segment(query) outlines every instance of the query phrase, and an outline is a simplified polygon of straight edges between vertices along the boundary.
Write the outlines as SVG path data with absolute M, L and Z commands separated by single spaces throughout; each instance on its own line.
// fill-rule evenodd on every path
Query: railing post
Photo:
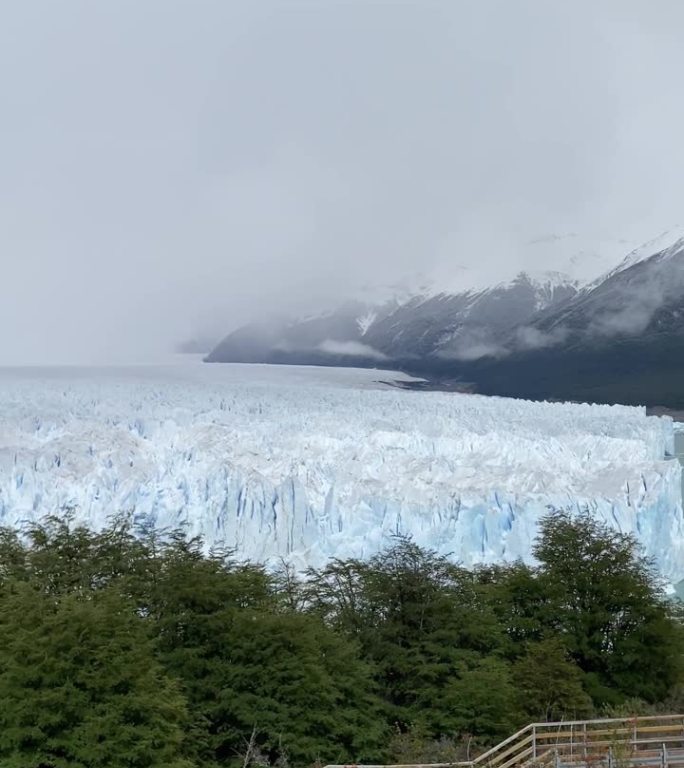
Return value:
M 668 768 L 668 759 L 667 748 L 665 743 L 663 743 L 662 746 L 661 760 L 661 764 L 662 768 Z
M 560 768 L 560 764 L 559 757 L 558 749 L 554 749 L 554 768 Z
M 613 752 L 612 747 L 609 747 L 608 751 L 607 762 L 608 768 L 613 768 Z
M 586 763 L 587 757 L 587 725 L 586 720 L 583 724 L 583 756 Z
M 570 756 L 573 757 L 575 752 L 575 729 L 572 723 L 570 725 Z
M 536 728 L 536 724 L 534 724 L 532 728 L 532 757 L 535 761 L 537 757 L 537 751 Z

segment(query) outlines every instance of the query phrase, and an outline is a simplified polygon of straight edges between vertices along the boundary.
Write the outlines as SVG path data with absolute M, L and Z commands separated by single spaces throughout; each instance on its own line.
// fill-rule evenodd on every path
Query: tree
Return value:
M 576 664 L 570 660 L 567 652 L 558 639 L 549 639 L 530 644 L 525 655 L 518 659 L 513 666 L 512 677 L 517 694 L 519 709 L 524 712 L 530 721 L 556 721 L 588 717 L 592 712 L 593 707 L 592 700 L 583 688 L 584 675 Z
M 74 523 L 74 514 L 70 510 L 62 517 L 50 516 L 26 526 L 21 535 L 15 528 L 0 528 L 0 581 L 7 579 L 29 580 L 43 591 L 56 596 L 71 593 L 85 595 L 116 583 L 125 592 L 124 580 L 147 580 L 146 567 L 151 560 L 146 541 L 135 536 L 128 516 L 114 518 L 107 527 L 98 532 Z
M 402 730 L 416 729 L 430 738 L 455 734 L 472 724 L 471 719 L 461 717 L 456 706 L 463 696 L 472 672 L 484 656 L 496 652 L 502 641 L 501 627 L 483 596 L 473 575 L 434 552 L 422 549 L 407 539 L 399 539 L 394 545 L 364 563 L 356 561 L 336 561 L 321 570 L 309 572 L 308 597 L 310 607 L 340 632 L 359 641 L 364 658 L 372 663 L 379 692 L 385 702 L 388 721 Z
M 236 562 L 230 552 L 205 552 L 201 541 L 177 532 L 133 529 L 124 517 L 98 532 L 74 524 L 72 517 L 45 519 L 22 533 L 0 528 L 0 763 L 8 768 L 95 768 L 214 767 L 259 763 L 281 766 L 329 762 L 383 761 L 390 757 L 445 762 L 472 755 L 473 746 L 491 744 L 532 719 L 580 717 L 594 710 L 631 711 L 678 701 L 683 640 L 679 617 L 631 540 L 587 518 L 557 513 L 544 518 L 534 552 L 540 565 L 511 564 L 469 571 L 403 537 L 369 560 L 334 561 L 302 579 L 285 564 L 275 573 L 259 565 Z
M 145 623 L 128 603 L 110 589 L 84 599 L 74 592 L 57 598 L 28 582 L 6 581 L 0 591 L 0 762 L 7 768 L 186 768 L 191 764 L 183 758 L 183 729 L 187 719 L 185 704 L 174 683 L 164 673 L 155 657 Z
M 597 705 L 616 704 L 628 697 L 637 697 L 651 703 L 663 699 L 681 677 L 682 628 L 676 620 L 649 563 L 639 556 L 634 539 L 606 527 L 588 515 L 577 517 L 562 512 L 551 514 L 542 520 L 540 534 L 533 551 L 541 565 L 539 576 L 547 601 L 545 620 L 547 633 L 556 636 L 585 675 L 585 688 Z
M 486 741 L 494 742 L 504 738 L 519 724 L 520 715 L 512 682 L 509 666 L 501 659 L 492 656 L 482 659 L 460 673 L 459 677 L 449 685 L 448 700 L 458 733 L 475 735 L 481 737 Z
M 478 581 L 488 604 L 501 625 L 504 638 L 501 652 L 512 662 L 526 653 L 530 643 L 540 642 L 548 625 L 549 615 L 548 597 L 545 584 L 541 580 L 537 569 L 518 561 L 511 564 L 482 567 L 476 571 Z
M 368 667 L 359 659 L 357 645 L 338 636 L 317 617 L 294 612 L 290 593 L 282 593 L 282 582 L 258 566 L 236 563 L 229 558 L 204 555 L 198 542 L 186 542 L 178 538 L 163 551 L 154 589 L 149 592 L 147 609 L 158 634 L 160 659 L 168 671 L 180 680 L 197 724 L 197 760 L 208 765 L 236 763 L 245 743 L 254 731 L 254 747 L 274 763 L 286 753 L 299 764 L 310 763 L 323 755 L 329 760 L 356 760 L 377 755 L 382 745 L 382 725 Z
M 272 614 L 244 611 L 235 616 L 225 635 L 226 653 L 217 669 L 216 683 L 221 693 L 209 715 L 212 722 L 221 724 L 219 757 L 225 759 L 249 730 L 254 727 L 257 733 L 257 742 L 271 764 L 278 762 L 286 753 L 294 764 L 343 763 L 362 761 L 377 761 L 388 738 L 375 697 L 369 668 L 359 659 L 356 645 L 336 635 L 315 617 L 292 613 Z

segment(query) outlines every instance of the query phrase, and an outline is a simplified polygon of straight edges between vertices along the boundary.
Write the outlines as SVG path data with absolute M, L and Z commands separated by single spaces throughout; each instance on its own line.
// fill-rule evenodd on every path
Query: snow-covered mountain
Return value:
M 392 312 L 379 316 L 362 338 L 371 348 L 380 350 L 388 359 L 401 363 L 416 359 L 435 357 L 450 360 L 472 360 L 498 351 L 507 338 L 511 328 L 529 323 L 540 311 L 562 304 L 577 293 L 578 285 L 562 273 L 546 272 L 533 276 L 522 272 L 513 280 L 484 289 L 456 294 L 435 293 L 428 296 L 419 296 L 399 306 Z
M 262 560 L 285 557 L 298 566 L 323 564 L 329 557 L 368 556 L 389 543 L 393 534 L 402 533 L 467 565 L 523 559 L 529 561 L 539 518 L 551 508 L 585 511 L 626 533 L 633 533 L 666 577 L 676 582 L 684 577 L 684 526 L 679 462 L 666 458 L 674 452 L 672 420 L 647 416 L 642 408 L 538 403 L 437 392 L 407 392 L 377 383 L 397 377 L 391 371 L 246 365 L 209 366 L 198 364 L 121 369 L 0 369 L 0 524 L 17 525 L 72 507 L 78 519 L 96 527 L 105 524 L 111 514 L 126 512 L 164 528 L 186 525 L 189 533 L 203 535 L 207 543 L 235 547 L 239 556 Z
M 344 365 L 375 365 L 381 362 L 411 368 L 418 361 L 452 360 L 468 361 L 509 352 L 517 345 L 511 330 L 522 329 L 517 340 L 534 340 L 525 329 L 544 311 L 560 305 L 615 266 L 635 245 L 623 240 L 596 240 L 571 234 L 538 237 L 510 251 L 510 260 L 537 266 L 506 281 L 457 262 L 429 275 L 414 275 L 397 284 L 365 287 L 348 300 L 323 312 L 302 317 L 277 318 L 266 314 L 229 334 L 208 355 L 209 362 L 255 362 Z M 640 249 L 652 253 L 658 244 L 654 240 Z M 548 269 L 546 265 L 558 265 L 560 269 Z
M 633 250 L 613 269 L 608 270 L 595 281 L 591 283 L 590 287 L 597 285 L 616 274 L 625 270 L 641 262 L 657 257 L 656 262 L 667 258 L 680 250 L 684 241 L 684 226 L 677 226 L 662 233 L 655 238 L 646 242 Z
M 209 361 L 384 366 L 462 385 L 470 391 L 524 397 L 639 403 L 684 408 L 684 323 L 684 228 L 676 228 L 633 250 L 601 276 L 583 284 L 560 273 L 519 274 L 515 279 L 486 288 L 478 287 L 454 293 L 441 291 L 438 283 L 408 296 L 380 303 L 349 302 L 327 314 L 296 321 L 263 323 L 243 327 L 229 336 L 209 355 Z
M 438 285 L 424 285 L 413 292 L 404 291 L 389 296 L 384 291 L 380 300 L 355 300 L 346 302 L 327 313 L 293 320 L 269 318 L 243 327 L 228 335 L 207 357 L 209 362 L 251 362 L 313 364 L 376 364 L 386 360 L 396 365 L 431 357 L 469 360 L 488 354 L 499 348 L 511 327 L 528 323 L 542 310 L 560 304 L 576 294 L 579 285 L 564 274 L 554 272 L 543 272 L 537 275 L 521 273 L 513 280 L 486 288 L 474 288 L 454 293 L 443 292 Z
M 684 309 L 684 230 L 668 233 L 629 254 L 617 267 L 579 292 L 561 308 L 551 308 L 536 318 L 533 325 L 541 331 L 550 331 L 571 344 L 602 344 L 616 339 L 643 338 L 645 334 L 679 333 L 682 329 L 681 314 Z
M 543 311 L 525 328 L 512 334 L 508 344 L 512 354 L 480 360 L 470 374 L 478 383 L 481 391 L 520 396 L 565 398 L 659 405 L 681 408 L 684 404 L 684 229 L 676 229 L 632 252 L 615 268 L 581 290 L 564 304 Z
M 535 265 L 554 265 L 557 270 L 563 272 L 582 285 L 586 285 L 599 278 L 620 263 L 626 254 L 641 246 L 642 242 L 624 239 L 613 239 L 582 236 L 578 233 L 568 233 L 535 237 L 517 250 L 520 263 Z

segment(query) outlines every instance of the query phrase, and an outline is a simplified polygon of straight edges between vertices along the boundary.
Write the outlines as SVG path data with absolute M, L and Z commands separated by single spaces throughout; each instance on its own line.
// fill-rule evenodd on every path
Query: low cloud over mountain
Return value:
M 269 324 L 267 334 L 262 323 L 248 325 L 230 334 L 209 354 L 209 361 L 378 366 L 397 368 L 434 378 L 447 378 L 487 392 L 522 396 L 677 404 L 684 403 L 684 369 L 678 361 L 684 358 L 684 230 L 675 229 L 631 253 L 602 277 L 584 286 L 558 273 L 520 274 L 514 280 L 458 293 L 441 292 L 435 288 L 376 303 L 350 301 L 324 315 Z

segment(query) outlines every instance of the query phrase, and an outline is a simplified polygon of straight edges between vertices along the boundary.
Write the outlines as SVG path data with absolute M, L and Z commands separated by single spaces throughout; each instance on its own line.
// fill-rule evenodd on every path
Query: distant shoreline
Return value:
M 475 385 L 468 382 L 436 378 L 431 379 L 423 378 L 410 381 L 391 381 L 385 380 L 378 382 L 399 389 L 418 392 L 447 392 L 467 394 L 482 394 L 486 396 L 496 397 L 497 395 L 478 393 Z M 671 409 L 663 406 L 646 406 L 647 415 L 654 416 L 668 416 L 678 423 L 684 423 L 684 410 Z M 559 402 L 589 402 L 582 400 L 559 400 Z M 552 399 L 545 398 L 550 402 L 556 402 Z M 512 398 L 516 399 L 528 399 L 526 398 Z M 501 397 L 511 397 L 507 395 Z M 635 405 L 630 407 L 639 407 Z
M 391 380 L 393 381 L 384 380 L 379 382 L 383 384 L 404 390 L 420 392 L 432 391 L 443 392 L 454 392 L 466 394 L 476 394 L 474 387 L 466 382 L 452 380 L 426 379 L 421 379 L 411 380 Z

